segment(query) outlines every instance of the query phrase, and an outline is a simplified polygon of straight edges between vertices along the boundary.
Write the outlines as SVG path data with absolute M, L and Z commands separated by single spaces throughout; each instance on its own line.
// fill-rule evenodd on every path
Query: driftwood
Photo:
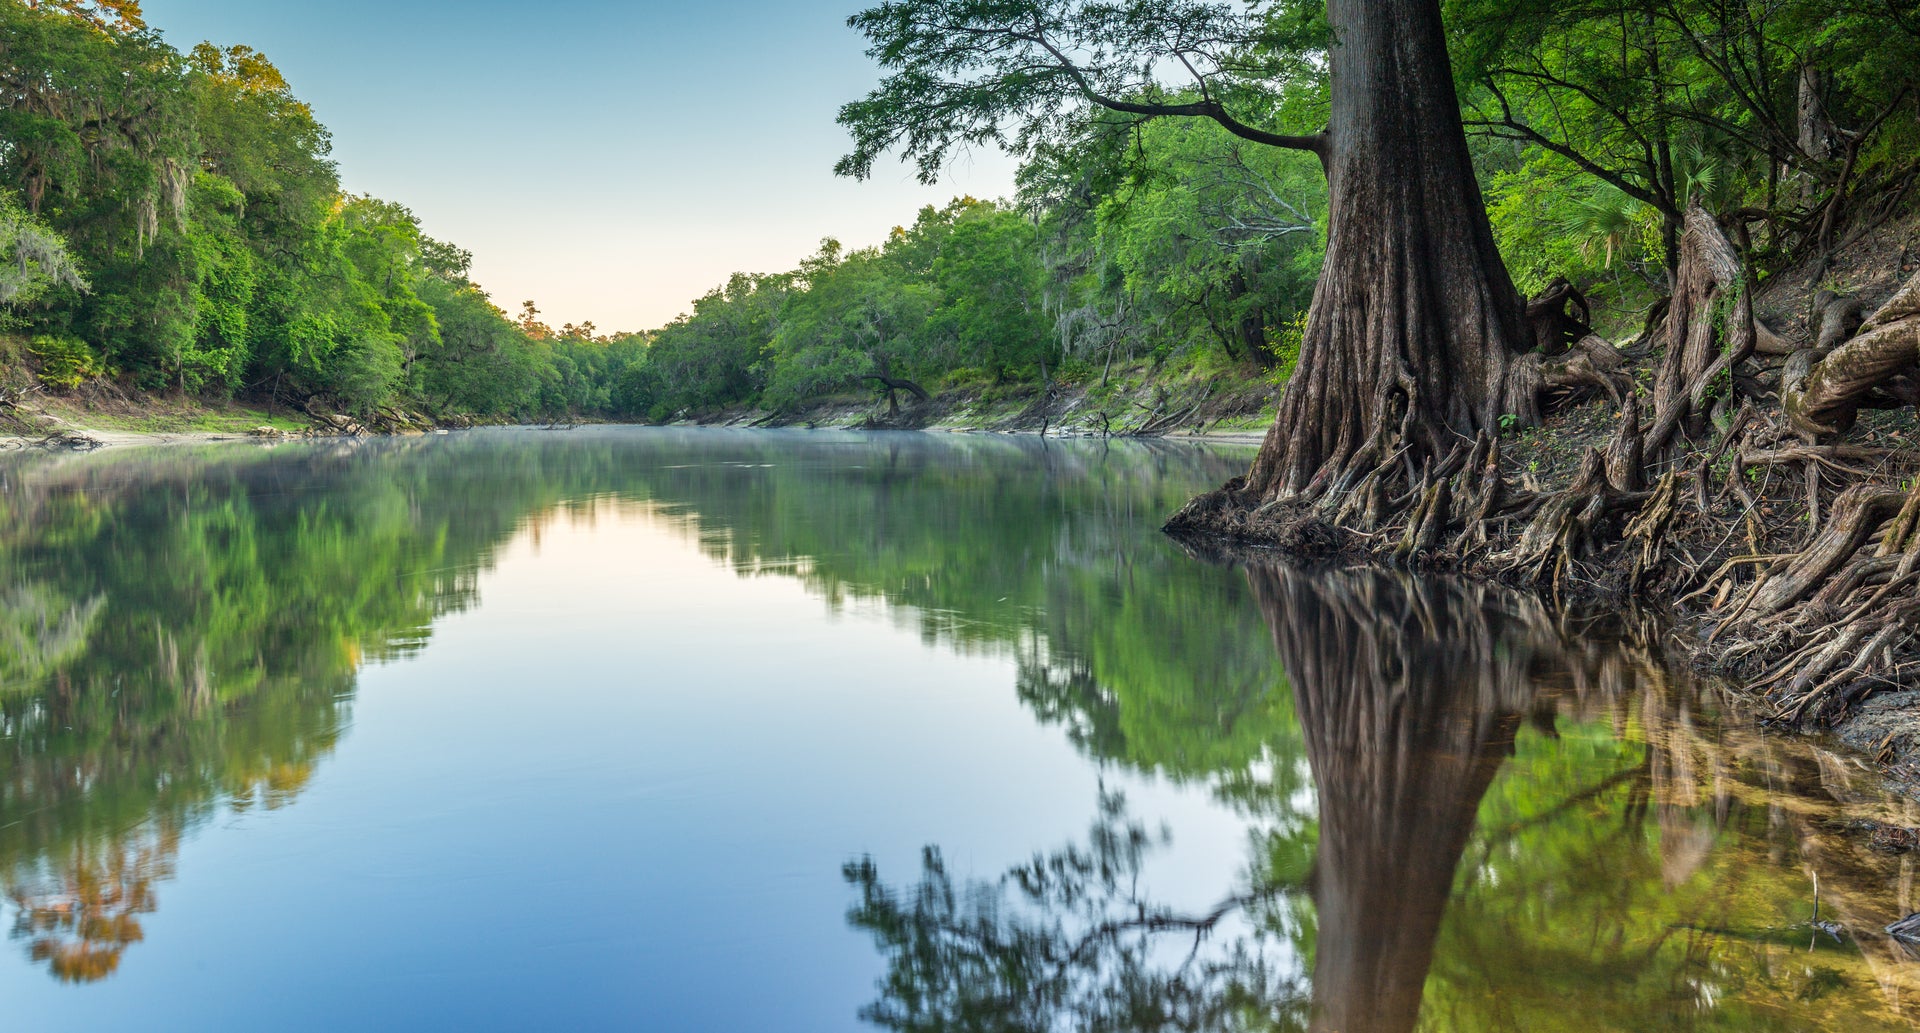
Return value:
M 18 437 L 8 440 L 0 440 L 0 451 L 20 451 L 29 449 L 87 451 L 104 447 L 104 442 L 83 433 L 61 431 L 29 437 Z
M 1127 437 L 1157 437 L 1174 429 L 1199 412 L 1211 396 L 1212 390 L 1210 386 L 1196 402 L 1168 410 L 1169 402 L 1163 389 L 1154 405 L 1150 407 L 1142 403 L 1134 403 L 1147 414 L 1139 425 L 1120 436 Z M 1105 414 L 1101 413 L 1104 424 Z
M 90 451 L 102 447 L 104 443 L 84 433 L 51 427 L 58 422 L 41 415 L 27 407 L 27 401 L 40 390 L 36 386 L 21 389 L 0 387 L 0 436 L 0 451 L 20 451 L 29 449 Z
M 26 405 L 27 399 L 38 390 L 37 386 L 23 389 L 18 389 L 0 386 L 0 432 L 10 432 L 15 435 L 29 437 L 41 433 L 40 429 L 23 414 L 28 412 Z
M 473 425 L 471 418 L 460 416 L 442 420 L 393 406 L 377 406 L 357 416 L 332 411 L 321 397 L 307 399 L 302 407 L 320 434 L 353 437 L 372 435 L 418 434 L 443 427 L 462 429 Z M 549 422 L 548 428 L 578 425 L 576 420 L 566 418 Z

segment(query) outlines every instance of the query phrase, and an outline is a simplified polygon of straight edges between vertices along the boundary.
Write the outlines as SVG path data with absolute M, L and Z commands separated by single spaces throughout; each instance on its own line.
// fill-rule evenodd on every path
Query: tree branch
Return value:
M 1312 135 L 1276 134 L 1248 125 L 1231 115 L 1221 103 L 1204 95 L 1202 100 L 1183 104 L 1162 104 L 1127 101 L 1106 95 L 1097 90 L 1081 69 L 1046 37 L 1037 23 L 1034 33 L 1014 35 L 1042 48 L 1054 57 L 1060 70 L 1070 78 L 1081 95 L 1090 102 L 1113 111 L 1150 117 L 1199 117 L 1211 119 L 1234 135 L 1250 141 L 1277 147 L 1311 152 L 1321 157 L 1323 164 L 1327 158 L 1328 131 L 1324 130 Z

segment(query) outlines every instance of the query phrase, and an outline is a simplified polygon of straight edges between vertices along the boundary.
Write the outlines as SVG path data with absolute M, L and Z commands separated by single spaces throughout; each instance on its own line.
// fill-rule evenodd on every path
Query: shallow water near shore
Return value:
M 1661 667 L 1652 630 L 1616 613 L 1552 613 L 1539 601 L 1466 584 L 1200 560 L 1156 531 L 1182 500 L 1243 470 L 1251 451 L 1164 442 L 1052 442 L 1012 437 L 608 428 L 121 451 L 90 457 L 0 457 L 0 1026 L 9 1029 L 845 1030 L 862 1028 L 1479 1030 L 1906 1029 L 1920 1021 L 1920 964 L 1883 929 L 1916 909 L 1913 860 L 1869 828 L 1920 826 L 1920 805 L 1883 791 L 1855 758 L 1759 732 L 1707 686 Z

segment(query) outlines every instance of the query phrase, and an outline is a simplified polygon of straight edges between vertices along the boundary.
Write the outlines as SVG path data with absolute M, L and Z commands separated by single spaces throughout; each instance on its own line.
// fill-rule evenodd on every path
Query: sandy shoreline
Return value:
M 59 444 L 41 445 L 39 439 L 17 436 L 0 436 L 0 451 L 24 451 L 43 450 L 51 454 L 82 453 L 100 450 L 242 442 L 277 443 L 336 438 L 332 435 L 311 436 L 296 434 L 267 435 L 213 431 L 149 432 L 66 427 L 60 433 L 96 443 L 85 447 Z M 1264 434 L 1245 431 L 1204 431 L 1197 433 L 1169 433 L 1157 439 L 1221 445 L 1257 447 L 1264 439 Z M 1000 434 L 1011 436 L 1030 436 L 1031 432 L 985 430 L 935 425 L 913 433 Z M 1087 435 L 1048 435 L 1068 440 L 1085 440 Z M 820 430 L 856 431 L 862 428 L 819 427 Z M 645 424 L 593 424 L 592 426 L 654 426 Z M 769 429 L 810 429 L 803 427 L 774 427 Z M 365 435 L 369 437 L 383 437 L 388 435 Z

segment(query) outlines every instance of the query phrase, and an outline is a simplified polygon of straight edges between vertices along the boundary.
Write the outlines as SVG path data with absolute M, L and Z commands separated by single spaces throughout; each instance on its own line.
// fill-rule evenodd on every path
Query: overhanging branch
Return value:
M 1091 103 L 1113 111 L 1149 117 L 1197 117 L 1210 119 L 1240 138 L 1270 146 L 1312 152 L 1326 162 L 1328 135 L 1326 130 L 1310 135 L 1283 134 L 1273 133 L 1247 124 L 1234 117 L 1222 104 L 1204 91 L 1202 100 L 1180 104 L 1164 104 L 1129 101 L 1106 95 L 1096 89 L 1083 71 L 1044 35 L 1037 24 L 1034 32 L 1018 36 L 1046 50 L 1056 61 L 1060 70 L 1071 79 L 1079 93 Z

